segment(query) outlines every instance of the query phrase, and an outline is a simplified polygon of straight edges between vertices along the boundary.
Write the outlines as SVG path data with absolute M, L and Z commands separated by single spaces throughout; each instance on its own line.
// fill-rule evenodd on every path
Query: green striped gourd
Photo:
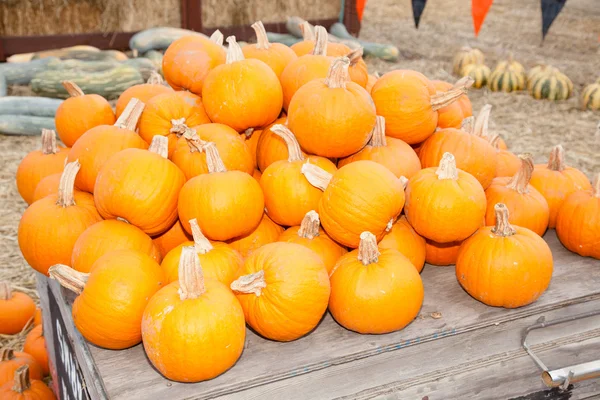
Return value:
M 528 85 L 529 91 L 532 97 L 536 99 L 561 100 L 565 100 L 569 98 L 573 90 L 573 85 L 570 79 L 556 68 L 549 66 L 539 72 L 533 75 Z
M 526 75 L 524 67 L 510 56 L 507 60 L 499 62 L 490 76 L 489 87 L 492 91 L 499 91 L 508 92 L 524 90 L 526 86 Z
M 39 135 L 42 129 L 48 129 L 55 130 L 55 122 L 54 117 L 43 117 L 27 115 L 10 115 L 0 115 L 0 134 L 11 135 Z
M 473 64 L 484 64 L 485 59 L 484 55 L 480 50 L 466 46 L 461 48 L 458 53 L 454 56 L 453 63 L 453 71 L 455 75 L 459 76 L 463 76 L 463 69 L 466 65 Z
M 585 87 L 582 94 L 582 108 L 592 110 L 600 110 L 600 77 L 596 82 Z
M 491 73 L 490 68 L 483 64 L 469 64 L 464 66 L 462 70 L 462 76 L 468 76 L 473 78 L 474 82 L 472 86 L 476 88 L 487 86 Z

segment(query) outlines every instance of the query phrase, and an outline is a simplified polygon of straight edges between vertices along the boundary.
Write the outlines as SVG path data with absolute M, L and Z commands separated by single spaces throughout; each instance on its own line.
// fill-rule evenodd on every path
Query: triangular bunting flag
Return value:
M 548 32 L 551 25 L 564 6 L 567 0 L 541 0 L 542 18 L 542 34 L 544 39 Z
M 478 36 L 480 29 L 487 14 L 494 0 L 472 0 L 472 15 L 474 27 L 475 36 Z
M 363 14 L 364 8 L 366 4 L 367 0 L 356 0 L 356 9 L 359 22 L 360 21 L 362 21 Z
M 414 19 L 416 28 L 418 28 L 419 27 L 420 19 L 425 7 L 427 0 L 412 0 L 412 4 L 413 14 Z

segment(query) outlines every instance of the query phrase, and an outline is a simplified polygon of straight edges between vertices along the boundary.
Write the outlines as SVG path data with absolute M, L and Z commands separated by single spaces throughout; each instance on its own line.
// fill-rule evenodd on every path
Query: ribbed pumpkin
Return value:
M 243 310 L 238 301 L 229 288 L 217 280 L 204 278 L 200 261 L 194 247 L 183 247 L 179 267 L 179 281 L 167 285 L 151 298 L 144 312 L 141 326 L 144 348 L 148 357 L 156 369 L 168 379 L 184 382 L 195 382 L 211 379 L 223 373 L 236 363 L 243 351 L 246 331 Z
M 346 157 L 362 149 L 369 140 L 376 119 L 375 108 L 369 94 L 364 88 L 353 82 L 348 82 L 348 74 L 349 58 L 343 57 L 334 60 L 325 80 L 315 80 L 308 83 L 298 89 L 289 105 L 288 112 L 288 124 L 302 147 L 307 152 L 325 157 Z
M 32 356 L 37 361 L 41 368 L 44 376 L 49 375 L 49 368 L 48 355 L 45 342 L 45 338 L 43 334 L 43 325 L 40 324 L 35 327 L 27 334 L 23 347 L 24 352 Z
M 303 41 L 294 44 L 290 47 L 297 55 L 298 57 L 313 53 L 318 38 L 320 26 L 315 27 L 306 21 L 299 25 L 303 36 Z M 348 54 L 351 50 L 349 47 L 342 43 L 329 42 L 326 51 L 326 55 L 334 57 L 342 56 Z
M 499 135 L 495 135 L 490 138 L 490 143 L 497 151 L 496 177 L 503 177 L 512 176 L 519 170 L 521 163 L 519 157 L 515 154 L 507 150 L 499 148 L 502 140 Z
M 365 89 L 370 93 L 373 86 L 374 86 L 378 79 L 380 75 L 377 73 L 373 74 L 369 74 L 368 77 L 368 81 L 366 86 Z
M 509 57 L 508 60 L 498 63 L 492 72 L 489 79 L 489 88 L 493 91 L 499 91 L 508 92 L 524 90 L 526 87 L 526 75 L 523 66 Z
M 42 129 L 41 138 L 42 146 L 42 150 L 33 151 L 27 154 L 19 164 L 16 174 L 16 182 L 19 193 L 24 200 L 29 204 L 33 203 L 33 199 L 35 190 L 40 181 L 49 175 L 62 172 L 65 164 L 65 160 L 70 149 L 56 146 L 56 133 L 52 130 Z
M 241 268 L 243 264 L 243 259 L 241 254 L 225 243 L 219 242 L 212 242 L 207 239 L 202 232 L 196 220 L 193 219 L 189 221 L 193 234 L 193 241 L 187 241 L 172 249 L 165 257 L 161 265 L 166 275 L 167 283 L 175 282 L 179 280 L 179 266 L 183 248 L 187 246 L 193 246 L 200 260 L 203 270 L 204 277 L 213 278 L 228 286 L 239 276 Z
M 42 324 L 42 311 L 40 307 L 36 307 L 36 312 L 35 310 L 33 322 L 34 326 L 37 326 Z
M 33 202 L 34 202 L 52 194 L 57 194 L 62 173 L 61 172 L 49 175 L 40 180 L 34 191 L 33 196 Z
M 348 71 L 349 73 L 350 80 L 355 83 L 366 89 L 369 80 L 368 75 L 368 69 L 366 64 L 362 57 L 363 57 L 363 47 L 355 49 L 344 55 L 349 58 L 350 62 Z M 369 89 L 366 91 L 370 93 Z
M 250 151 L 255 168 L 259 167 L 258 166 L 257 159 L 257 151 L 258 143 L 262 134 L 263 130 L 259 129 L 250 129 L 245 132 L 240 134 L 240 137 L 244 140 Z M 277 119 L 273 124 L 277 123 Z
M 79 160 L 81 167 L 74 184 L 79 189 L 93 194 L 96 179 L 101 168 L 111 157 L 120 151 L 128 148 L 147 149 L 149 145 L 135 132 L 138 120 L 144 108 L 144 104 L 135 98 L 130 101 L 127 107 L 114 125 L 99 125 L 85 132 L 73 146 L 68 155 L 68 162 Z
M 462 76 L 463 69 L 466 65 L 475 64 L 483 64 L 485 60 L 484 54 L 480 50 L 465 46 L 459 50 L 454 57 L 453 62 L 453 73 L 458 76 Z
M 387 232 L 378 244 L 379 249 L 393 249 L 398 251 L 408 258 L 418 271 L 421 272 L 424 266 L 426 254 L 426 240 L 416 232 L 409 223 L 405 216 L 401 216 L 393 225 L 391 230 Z
M 440 243 L 427 239 L 425 246 L 425 261 L 429 264 L 439 266 L 446 266 L 455 264 L 458 256 L 458 252 L 462 241 Z
M 153 97 L 160 94 L 171 93 L 172 89 L 168 86 L 165 85 L 162 76 L 157 72 L 153 71 L 146 83 L 135 85 L 125 90 L 119 97 L 115 107 L 116 109 L 116 115 L 118 119 L 132 99 L 135 98 L 144 103 L 145 103 Z
M 85 339 L 99 347 L 116 350 L 128 348 L 142 342 L 141 325 L 142 315 L 149 299 L 166 283 L 165 274 L 156 261 L 146 254 L 132 250 L 117 250 L 105 254 L 98 259 L 90 273 L 81 273 L 65 265 L 58 264 L 51 267 L 49 273 L 51 278 L 58 280 L 60 284 L 78 295 L 72 306 L 72 313 L 75 326 Z
M 316 253 L 301 245 L 293 243 L 278 242 L 268 244 L 257 250 L 246 259 L 240 278 L 230 285 L 242 306 L 247 323 L 257 332 L 268 339 L 280 341 L 290 341 L 300 338 L 315 328 L 326 311 L 330 293 L 330 286 L 328 274 L 322 260 Z
M 178 218 L 177 221 L 168 230 L 161 234 L 153 237 L 153 241 L 159 250 L 162 258 L 164 258 L 169 251 L 181 244 L 192 239 L 191 235 L 186 232 Z
M 29 295 L 19 292 L 13 292 L 9 282 L 0 281 L 0 334 L 5 335 L 12 335 L 21 332 L 26 325 L 33 317 L 36 310 L 35 304 Z
M 13 380 L 7 382 L 3 385 L 0 385 L 0 397 L 4 400 L 56 400 L 54 393 L 44 382 L 39 379 L 30 379 L 30 368 L 28 365 L 24 365 L 15 370 Z
M 347 253 L 347 249 L 332 240 L 320 226 L 320 221 L 318 213 L 312 210 L 307 213 L 299 226 L 293 226 L 284 231 L 278 239 L 279 242 L 284 242 L 300 244 L 315 252 L 320 257 L 329 273 L 331 272 L 337 261 L 343 254 Z
M 554 67 L 549 66 L 532 75 L 528 85 L 529 92 L 533 98 L 537 99 L 560 100 L 565 100 L 569 98 L 573 91 L 573 83 L 567 76 Z
M 454 156 L 445 152 L 438 168 L 426 168 L 420 171 L 409 180 L 406 191 L 405 215 L 416 232 L 428 239 L 442 243 L 462 240 L 470 236 L 483 224 L 486 206 L 486 200 L 484 191 L 480 183 L 470 174 L 457 168 Z
M 277 161 L 283 160 L 287 160 L 289 156 L 287 145 L 283 139 L 274 133 L 271 129 L 275 124 L 287 124 L 287 117 L 279 118 L 273 123 L 263 129 L 257 142 L 256 153 L 256 157 L 257 165 L 260 171 L 264 171 L 268 166 Z
M 350 163 L 361 160 L 371 160 L 385 166 L 399 178 L 402 176 L 409 178 L 421 169 L 421 164 L 419 159 L 412 147 L 401 140 L 385 136 L 385 119 L 378 115 L 376 119 L 376 124 L 372 132 L 371 138 L 366 146 L 357 153 L 338 161 L 338 166 L 341 167 Z
M 296 53 L 289 47 L 280 43 L 270 43 L 268 39 L 266 30 L 262 22 L 258 21 L 251 25 L 254 30 L 257 37 L 257 43 L 245 46 L 241 49 L 246 59 L 257 59 L 262 61 L 268 65 L 279 78 L 285 67 L 292 61 L 297 58 Z
M 185 36 L 174 41 L 166 50 L 162 61 L 162 68 L 166 81 L 176 90 L 186 90 L 201 96 L 203 85 L 209 72 L 226 61 L 226 53 L 222 46 L 223 40 L 222 34 L 214 40 L 197 35 L 198 36 Z
M 229 170 L 236 170 L 252 174 L 254 170 L 254 162 L 250 149 L 241 136 L 233 129 L 226 125 L 214 123 L 200 125 L 187 130 L 178 140 L 175 149 L 171 155 L 170 159 L 180 168 L 188 180 L 198 175 L 208 173 L 208 167 L 206 161 L 206 155 L 203 151 L 203 147 L 206 142 L 210 142 L 214 143 L 218 150 L 225 167 Z
M 284 228 L 273 222 L 266 213 L 264 213 L 260 223 L 253 231 L 246 235 L 240 236 L 227 241 L 230 246 L 236 250 L 245 258 L 246 258 L 256 250 L 266 244 L 276 242 L 284 230 Z
M 210 142 L 204 146 L 206 154 L 209 173 L 196 176 L 185 183 L 179 194 L 178 210 L 181 222 L 187 232 L 191 234 L 191 228 L 188 221 L 194 218 L 198 220 L 201 230 L 209 239 L 223 241 L 248 234 L 254 230 L 260 222 L 264 208 L 264 197 L 260 186 L 251 175 L 238 171 L 227 171 L 214 144 Z
M 600 259 L 600 227 L 600 174 L 597 174 L 594 179 L 592 190 L 581 190 L 571 193 L 565 200 L 558 211 L 556 223 L 556 232 L 558 237 L 566 248 L 582 256 L 589 256 Z
M 372 161 L 362 160 L 345 165 L 332 175 L 320 168 L 308 163 L 304 164 L 302 168 L 303 173 L 311 184 L 325 192 L 319 203 L 318 211 L 323 227 L 329 236 L 340 244 L 350 247 L 357 248 L 360 242 L 360 234 L 367 229 L 381 239 L 392 227 L 393 223 L 402 210 L 405 199 L 403 182 L 385 167 Z M 369 210 L 367 217 L 364 210 Z
M 581 101 L 581 105 L 583 109 L 594 110 L 600 110 L 600 77 L 596 82 L 586 86 L 582 92 Z
M 460 96 L 456 101 L 461 107 L 463 110 L 463 115 L 467 118 L 471 116 L 473 116 L 472 105 L 470 100 L 467 94 L 463 94 L 465 95 Z
M 464 66 L 462 70 L 462 76 L 469 76 L 474 80 L 473 87 L 477 88 L 481 88 L 487 86 L 491 76 L 491 72 L 490 68 L 483 64 L 469 64 Z
M 65 80 L 62 84 L 71 97 L 62 102 L 56 110 L 55 119 L 56 130 L 61 141 L 68 147 L 72 147 L 79 137 L 92 128 L 99 125 L 111 125 L 115 123 L 116 118 L 112 108 L 106 99 L 96 94 L 90 94 L 86 95 L 75 83 Z
M 553 263 L 551 250 L 542 238 L 527 228 L 512 226 L 509 222 L 509 212 L 504 204 L 500 203 L 495 206 L 496 214 L 496 224 L 492 227 L 485 227 L 481 229 L 461 245 L 456 265 L 456 276 L 462 287 L 474 298 L 490 306 L 510 308 L 517 308 L 534 302 L 547 288 L 552 277 Z
M 453 89 L 442 93 L 437 93 L 435 87 L 432 82 L 419 72 L 407 70 L 396 70 L 387 73 L 380 78 L 372 88 L 371 93 L 378 114 L 386 119 L 386 135 L 403 140 L 409 144 L 415 144 L 423 141 L 433 134 L 438 124 L 438 110 L 446 107 L 466 93 L 467 88 L 472 84 L 472 79 L 468 77 L 463 78 L 455 84 Z
M 308 182 L 301 171 L 303 165 L 308 162 L 332 174 L 337 170 L 336 165 L 326 158 L 315 156 L 305 158 L 292 132 L 283 125 L 278 124 L 271 127 L 271 130 L 285 141 L 288 147 L 288 159 L 275 162 L 265 169 L 260 181 L 265 200 L 265 210 L 271 219 L 277 224 L 287 226 L 299 225 L 307 212 L 317 208 L 323 193 Z
M 20 367 L 26 365 L 29 367 L 31 378 L 41 380 L 43 377 L 43 373 L 41 367 L 34 358 L 34 357 L 29 354 L 22 352 L 16 352 L 8 348 L 2 348 L 0 351 L 0 387 L 4 385 L 8 382 L 12 382 L 16 370 Z
M 278 77 L 269 66 L 262 61 L 255 59 L 245 59 L 241 49 L 235 40 L 235 36 L 231 36 L 226 39 L 229 44 L 226 64 L 217 67 L 209 73 L 203 85 L 202 94 L 206 111 L 208 115 L 213 122 L 226 124 L 239 132 L 245 131 L 246 129 L 262 127 L 276 120 L 282 108 L 283 92 Z
M 408 258 L 395 249 L 378 249 L 376 236 L 368 232 L 362 232 L 359 248 L 341 257 L 334 268 L 330 278 L 331 284 L 331 296 L 329 302 L 329 310 L 337 322 L 346 328 L 364 334 L 383 334 L 403 329 L 417 316 L 423 302 L 424 290 L 420 275 Z
M 565 198 L 572 193 L 579 190 L 589 190 L 591 185 L 588 179 L 582 172 L 575 168 L 566 165 L 564 151 L 562 145 L 557 145 L 552 149 L 547 165 L 536 165 L 531 177 L 530 184 L 542 194 L 548 203 L 550 211 L 549 228 L 554 228 L 556 224 L 557 213 Z
M 95 206 L 93 196 L 88 193 L 74 191 L 74 181 L 79 168 L 79 163 L 75 161 L 66 165 L 61 180 L 58 194 L 46 197 L 32 204 L 23 214 L 20 221 L 18 231 L 18 240 L 21 251 L 25 259 L 31 267 L 43 274 L 47 274 L 47 270 L 51 265 L 59 263 L 70 263 L 73 249 L 76 241 L 82 232 L 95 223 L 102 219 Z
M 438 110 L 438 118 L 437 127 L 441 129 L 451 127 L 459 129 L 465 117 L 461 104 L 457 101 L 456 101 Z M 445 92 L 453 88 L 453 84 L 440 80 L 431 80 L 437 92 Z M 467 95 L 463 95 L 460 97 L 464 97 Z
M 487 200 L 487 208 L 485 220 L 488 226 L 494 225 L 496 221 L 496 212 L 494 208 L 497 203 L 501 203 L 506 206 L 510 215 L 510 223 L 527 228 L 541 236 L 543 235 L 547 228 L 549 219 L 549 208 L 546 200 L 534 187 L 529 184 L 534 167 L 533 160 L 531 154 L 525 154 L 518 157 L 522 160 L 522 165 L 519 170 L 512 178 L 506 177 L 495 178 L 485 192 Z
M 158 248 L 149 236 L 140 229 L 135 226 L 116 219 L 110 219 L 101 221 L 91 226 L 82 233 L 75 243 L 73 250 L 70 264 L 72 268 L 80 272 L 90 272 L 95 262 L 102 256 L 107 253 L 118 250 L 134 250 L 148 255 L 157 262 L 160 263 L 162 259 Z

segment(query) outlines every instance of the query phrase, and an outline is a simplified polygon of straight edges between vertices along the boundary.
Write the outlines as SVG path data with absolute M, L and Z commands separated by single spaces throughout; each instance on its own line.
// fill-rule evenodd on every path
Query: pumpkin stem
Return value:
M 499 149 L 500 141 L 501 137 L 499 134 L 495 134 L 491 136 L 490 135 L 489 140 L 490 144 L 496 149 Z
M 288 162 L 303 161 L 305 158 L 300 147 L 300 146 L 291 130 L 285 126 L 281 124 L 276 124 L 271 127 L 271 131 L 283 139 L 286 144 L 288 151 Z
M 76 176 L 79 171 L 81 165 L 78 160 L 76 160 L 70 163 L 67 163 L 61 176 L 59 183 L 58 192 L 58 196 L 56 204 L 62 207 L 67 207 L 75 205 L 74 196 L 74 184 Z
M 206 160 L 209 172 L 209 173 L 226 172 L 227 170 L 220 156 L 215 143 L 207 142 L 203 147 L 206 154 Z
M 200 254 L 206 254 L 214 248 L 210 242 L 205 236 L 201 230 L 199 226 L 196 218 L 192 218 L 194 219 L 189 220 L 191 227 L 193 239 L 195 246 L 196 252 Z
M 507 237 L 516 234 L 516 230 L 514 228 L 509 222 L 509 215 L 508 208 L 502 203 L 497 203 L 494 207 L 495 211 L 496 221 L 496 225 L 491 231 L 497 236 Z
M 90 273 L 84 273 L 77 271 L 73 269 L 68 266 L 61 264 L 57 264 L 50 267 L 48 271 L 49 277 L 58 281 L 60 285 L 70 290 L 79 295 L 84 289 L 85 285 L 89 278 Z
M 211 35 L 209 39 L 215 43 L 216 44 L 222 47 L 224 42 L 224 36 L 221 31 L 217 29 Z
M 262 22 L 263 21 L 257 21 L 251 25 L 255 32 L 257 37 L 257 41 L 256 48 L 259 49 L 268 49 L 270 48 L 270 44 L 267 35 L 266 30 Z
M 29 364 L 24 364 L 15 370 L 14 379 L 14 385 L 11 389 L 15 392 L 21 394 L 26 391 L 31 387 L 29 372 Z
M 146 83 L 148 84 L 159 85 L 164 85 L 164 81 L 162 77 L 158 72 L 154 71 L 152 71 Z
M 46 129 L 42 129 L 41 135 L 42 147 L 42 153 L 45 155 L 56 154 L 58 151 L 56 138 L 56 134 L 54 130 Z
M 172 119 L 171 121 L 171 125 L 172 125 L 169 131 L 169 132 L 177 135 L 178 137 L 183 136 L 191 137 L 196 133 L 194 129 L 189 128 L 186 124 L 186 120 L 185 118 L 181 118 L 179 119 Z
M 370 140 L 369 145 L 373 147 L 386 147 L 387 143 L 385 133 L 385 118 L 382 116 L 376 116 L 376 123 L 372 131 L 372 135 Z
M 13 350 L 9 348 L 2 348 L 0 351 L 0 362 L 8 361 L 13 359 L 14 357 L 14 350 Z
M 374 234 L 370 232 L 366 231 L 361 233 L 360 237 L 360 241 L 358 251 L 358 260 L 362 262 L 362 264 L 366 266 L 370 264 L 378 262 L 378 258 L 380 254 L 377 244 L 377 240 Z
M 243 134 L 244 134 L 246 138 L 250 138 L 254 132 L 256 130 L 253 128 L 249 128 L 245 130 Z
M 310 184 L 324 191 L 327 187 L 332 179 L 333 175 L 318 166 L 311 164 L 308 159 L 307 162 L 303 164 L 301 168 L 301 172 L 306 178 Z
M 155 135 L 152 139 L 151 143 L 148 150 L 153 153 L 157 154 L 164 158 L 168 158 L 168 137 L 161 135 Z
M 350 66 L 355 66 L 359 61 L 362 57 L 364 52 L 363 47 L 358 47 L 347 54 L 346 57 L 348 57 L 350 61 Z
M 534 163 L 533 158 L 531 154 L 527 153 L 528 154 L 522 154 L 518 156 L 521 160 L 521 167 L 510 180 L 507 184 L 506 187 L 510 189 L 515 190 L 520 194 L 529 193 L 528 185 L 531 178 L 534 167 Z
M 313 40 L 314 42 L 315 38 L 315 34 L 314 27 L 307 21 L 303 21 L 299 26 L 300 29 L 303 37 L 303 41 Z
M 145 106 L 145 104 L 136 98 L 131 98 L 122 114 L 119 117 L 115 123 L 114 126 L 122 129 L 126 129 L 131 131 L 135 131 L 138 121 L 140 117 Z
M 458 180 L 458 170 L 456 164 L 455 158 L 450 152 L 444 153 L 439 165 L 438 169 L 436 171 L 439 180 L 447 179 Z
M 474 131 L 474 122 L 475 118 L 473 116 L 469 116 L 471 117 L 464 118 L 461 123 L 460 130 L 461 130 L 467 133 L 472 134 Z
M 349 76 L 348 68 L 351 61 L 345 56 L 334 59 L 329 69 L 328 74 L 325 80 L 325 85 L 331 88 L 346 88 L 346 82 L 350 81 Z
M 10 283 L 6 281 L 1 281 L 0 284 L 0 300 L 10 300 L 12 297 L 12 291 Z
M 179 294 L 181 300 L 192 299 L 197 298 L 207 291 L 205 289 L 203 273 L 198 255 L 194 246 L 184 246 L 182 249 L 179 265 Z
M 593 182 L 593 187 L 592 192 L 593 196 L 600 198 L 600 173 L 599 173 L 594 177 Z
M 561 144 L 554 146 L 551 152 L 549 158 L 548 165 L 547 163 L 547 168 L 554 171 L 562 171 L 565 169 L 564 154 L 564 149 Z
M 70 97 L 75 97 L 84 96 L 84 93 L 78 85 L 71 81 L 64 81 L 63 80 L 62 85 L 68 93 Z
M 469 87 L 471 87 L 475 80 L 469 76 L 467 76 L 460 79 L 452 88 L 445 92 L 438 93 L 432 96 L 431 97 L 431 105 L 433 110 L 436 111 L 442 108 L 447 106 L 457 100 L 461 96 L 466 93 Z
M 407 185 L 409 181 L 409 179 L 404 176 L 401 176 L 398 178 L 403 186 L 403 189 L 406 189 Z
M 492 106 L 493 105 L 487 104 L 482 107 L 475 121 L 473 132 L 475 135 L 480 137 L 485 138 L 489 136 L 488 132 L 489 120 L 491 112 Z
M 298 237 L 306 238 L 311 240 L 318 236 L 319 236 L 320 220 L 319 216 L 317 212 L 312 210 L 307 212 L 301 223 L 298 233 Z
M 327 56 L 327 50 L 328 34 L 325 28 L 321 26 L 315 26 L 315 45 L 312 54 L 316 55 Z
M 248 294 L 253 293 L 257 296 L 261 296 L 262 290 L 267 287 L 264 276 L 264 269 L 257 272 L 247 275 L 242 276 L 230 284 L 231 290 L 242 293 Z
M 226 40 L 229 45 L 226 55 L 226 64 L 230 64 L 235 62 L 244 60 L 245 58 L 241 48 L 237 42 L 235 36 L 229 36 Z

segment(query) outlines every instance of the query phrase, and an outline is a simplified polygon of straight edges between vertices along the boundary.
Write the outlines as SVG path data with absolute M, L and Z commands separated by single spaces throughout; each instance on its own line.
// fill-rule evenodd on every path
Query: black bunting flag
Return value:
M 412 0 L 412 4 L 413 14 L 414 19 L 416 28 L 420 27 L 419 26 L 420 19 L 425 7 L 427 0 Z
M 564 6 L 567 0 L 541 0 L 542 20 L 542 34 L 544 39 L 548 32 L 551 25 Z

